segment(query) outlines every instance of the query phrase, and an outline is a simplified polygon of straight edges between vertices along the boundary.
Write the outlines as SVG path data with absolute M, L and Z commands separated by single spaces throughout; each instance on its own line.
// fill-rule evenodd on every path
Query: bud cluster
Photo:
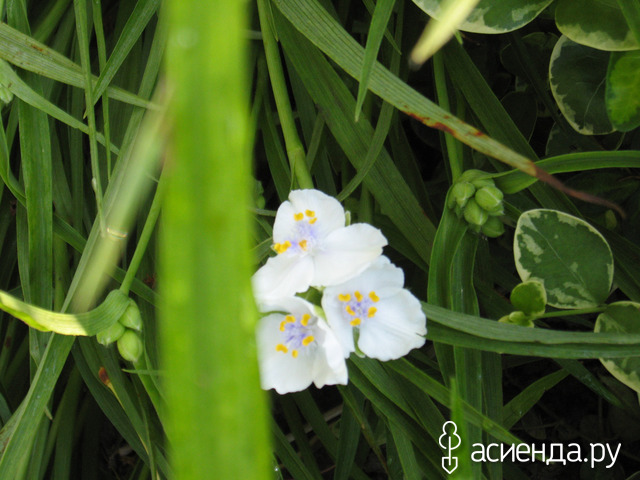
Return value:
M 110 327 L 97 334 L 96 338 L 99 343 L 107 347 L 114 342 L 117 342 L 118 351 L 125 360 L 133 362 L 137 361 L 140 357 L 143 351 L 143 344 L 140 335 L 142 328 L 142 318 L 137 304 L 132 300 L 120 319 Z
M 453 210 L 459 217 L 463 217 L 473 231 L 480 232 L 489 237 L 498 237 L 504 233 L 504 226 L 498 217 L 504 214 L 503 195 L 502 191 L 496 187 L 494 181 L 484 172 L 474 169 L 465 171 L 453 185 L 448 196 L 447 207 Z

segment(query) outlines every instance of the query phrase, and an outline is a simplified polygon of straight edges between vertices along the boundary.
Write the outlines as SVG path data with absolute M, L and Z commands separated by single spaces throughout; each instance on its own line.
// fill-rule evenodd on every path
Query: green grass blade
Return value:
M 250 252 L 250 129 L 247 93 L 246 60 L 246 5 L 236 2 L 210 2 L 204 5 L 175 0 L 166 3 L 170 32 L 167 53 L 168 83 L 173 90 L 171 110 L 173 131 L 163 215 L 164 227 L 161 238 L 160 259 L 163 298 L 160 317 L 163 352 L 161 367 L 166 370 L 167 419 L 165 423 L 176 478 L 195 479 L 208 478 L 213 471 L 220 478 L 270 479 L 270 463 L 267 423 L 266 395 L 260 390 L 255 345 L 256 314 L 250 287 L 252 260 Z M 196 44 L 182 41 L 185 30 L 196 39 Z

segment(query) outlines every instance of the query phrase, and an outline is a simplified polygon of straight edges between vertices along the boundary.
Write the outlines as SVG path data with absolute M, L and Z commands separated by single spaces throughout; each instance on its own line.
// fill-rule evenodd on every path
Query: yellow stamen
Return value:
M 379 300 L 379 298 L 374 291 L 371 291 L 369 294 L 369 298 L 374 302 L 378 302 Z
M 343 302 L 348 302 L 351 298 L 350 294 L 339 294 L 338 297 L 339 300 Z
M 315 212 L 311 210 L 306 210 L 305 212 L 308 217 L 315 217 Z
M 375 314 L 377 311 L 378 310 L 374 307 L 370 307 L 367 314 L 368 318 L 372 318 Z
M 311 317 L 311 315 L 309 314 L 304 314 L 302 317 L 301 321 L 301 325 L 306 327 Z
M 356 314 L 353 310 L 350 305 L 347 305 L 345 309 L 350 315 L 355 316 Z
M 285 326 L 287 322 L 286 321 L 282 321 L 280 324 L 280 328 L 279 326 L 280 331 L 284 332 L 285 330 Z
M 306 251 L 307 249 L 307 240 L 302 240 L 298 243 L 301 249 Z
M 276 351 L 278 351 L 282 352 L 286 354 L 288 352 L 288 348 L 283 344 L 278 344 L 276 347 Z
M 314 337 L 312 336 L 307 336 L 302 340 L 302 344 L 305 346 L 308 346 L 310 343 L 314 341 Z
M 354 318 L 350 323 L 350 325 L 356 327 L 354 326 L 359 326 L 361 323 L 361 319 L 359 318 Z
M 293 358 L 297 358 L 298 354 L 298 351 L 296 350 L 292 350 L 291 354 Z
M 303 219 L 304 216 L 303 213 L 295 213 L 294 215 L 294 219 L 295 221 L 299 221 Z
M 285 243 L 275 243 L 273 247 L 275 251 L 279 254 L 284 253 L 287 249 L 291 247 L 291 243 L 288 241 L 283 242 Z
M 354 294 L 354 295 L 359 303 L 360 302 L 363 300 L 363 296 L 362 295 L 359 291 L 355 291 Z
M 285 322 L 290 323 L 295 323 L 295 317 L 291 315 L 287 315 L 285 318 Z
M 310 219 L 308 223 L 312 225 L 313 224 L 318 220 L 316 219 L 318 218 L 314 217 Z

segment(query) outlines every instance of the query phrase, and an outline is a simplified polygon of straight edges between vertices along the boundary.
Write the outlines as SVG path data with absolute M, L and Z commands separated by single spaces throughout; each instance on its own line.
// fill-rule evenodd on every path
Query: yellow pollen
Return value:
M 288 348 L 283 344 L 278 344 L 276 347 L 276 351 L 278 351 L 282 352 L 286 354 L 288 352 Z
M 310 210 L 306 210 L 305 212 L 308 217 L 315 217 L 315 212 Z
M 279 326 L 280 331 L 284 332 L 285 330 L 285 326 L 287 322 L 286 321 L 282 321 L 280 324 L 280 328 Z
M 379 298 L 374 291 L 371 291 L 369 294 L 369 298 L 374 302 L 378 302 L 379 300 Z
M 295 213 L 294 215 L 294 219 L 295 221 L 299 221 L 303 219 L 304 216 L 303 213 Z
M 288 323 L 295 323 L 295 317 L 291 315 L 287 315 L 284 320 Z
M 347 305 L 345 309 L 350 315 L 354 316 L 356 315 L 354 311 L 353 310 L 350 305 Z
M 298 354 L 298 351 L 296 350 L 292 350 L 291 354 L 293 358 L 297 358 Z
M 287 249 L 291 247 L 291 243 L 288 241 L 283 242 L 285 243 L 275 243 L 273 247 L 275 251 L 279 254 L 284 253 Z
M 354 318 L 350 323 L 350 325 L 356 327 L 354 326 L 359 326 L 361 323 L 361 319 L 359 318 Z
M 307 240 L 301 240 L 298 244 L 302 250 L 306 250 L 307 248 Z
M 301 319 L 301 325 L 306 327 L 311 317 L 311 315 L 309 314 L 304 314 Z
M 310 219 L 308 223 L 312 225 L 313 224 L 317 221 L 317 217 L 314 217 Z
M 339 300 L 343 302 L 348 302 L 351 298 L 350 294 L 339 294 L 338 297 Z
M 367 316 L 368 318 L 372 318 L 374 316 L 377 311 L 378 310 L 374 307 L 370 307 L 368 310 Z
M 355 291 L 354 294 L 354 295 L 359 303 L 360 302 L 363 300 L 363 296 L 362 295 L 359 291 Z
M 308 346 L 310 343 L 314 341 L 314 337 L 312 336 L 307 336 L 302 340 L 302 344 L 305 346 Z

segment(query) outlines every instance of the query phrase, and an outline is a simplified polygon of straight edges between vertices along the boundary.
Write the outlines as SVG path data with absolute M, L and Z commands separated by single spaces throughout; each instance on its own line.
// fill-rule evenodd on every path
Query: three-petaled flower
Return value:
M 344 209 L 336 199 L 316 190 L 295 190 L 290 193 L 289 200 L 282 203 L 277 212 L 273 230 L 273 248 L 278 255 L 269 259 L 265 265 L 257 271 L 253 278 L 254 293 L 259 302 L 267 302 L 306 291 L 310 286 L 326 286 L 341 283 L 360 273 L 380 255 L 387 241 L 380 231 L 370 225 L 361 223 L 345 226 L 346 220 Z
M 325 321 L 316 315 L 313 305 L 297 296 L 280 300 L 264 308 L 277 311 L 261 318 L 257 330 L 257 345 L 262 389 L 274 389 L 281 394 L 303 390 L 313 383 L 319 388 L 325 385 L 346 384 L 348 378 L 346 365 L 340 343 Z
M 416 297 L 404 288 L 404 275 L 402 270 L 392 264 L 387 257 L 381 256 L 359 275 L 343 283 L 326 288 L 323 293 L 322 304 L 327 320 L 342 345 L 345 357 L 357 350 L 369 357 L 385 361 L 398 358 L 405 355 L 412 349 L 421 347 L 425 342 L 426 328 L 426 318 Z

